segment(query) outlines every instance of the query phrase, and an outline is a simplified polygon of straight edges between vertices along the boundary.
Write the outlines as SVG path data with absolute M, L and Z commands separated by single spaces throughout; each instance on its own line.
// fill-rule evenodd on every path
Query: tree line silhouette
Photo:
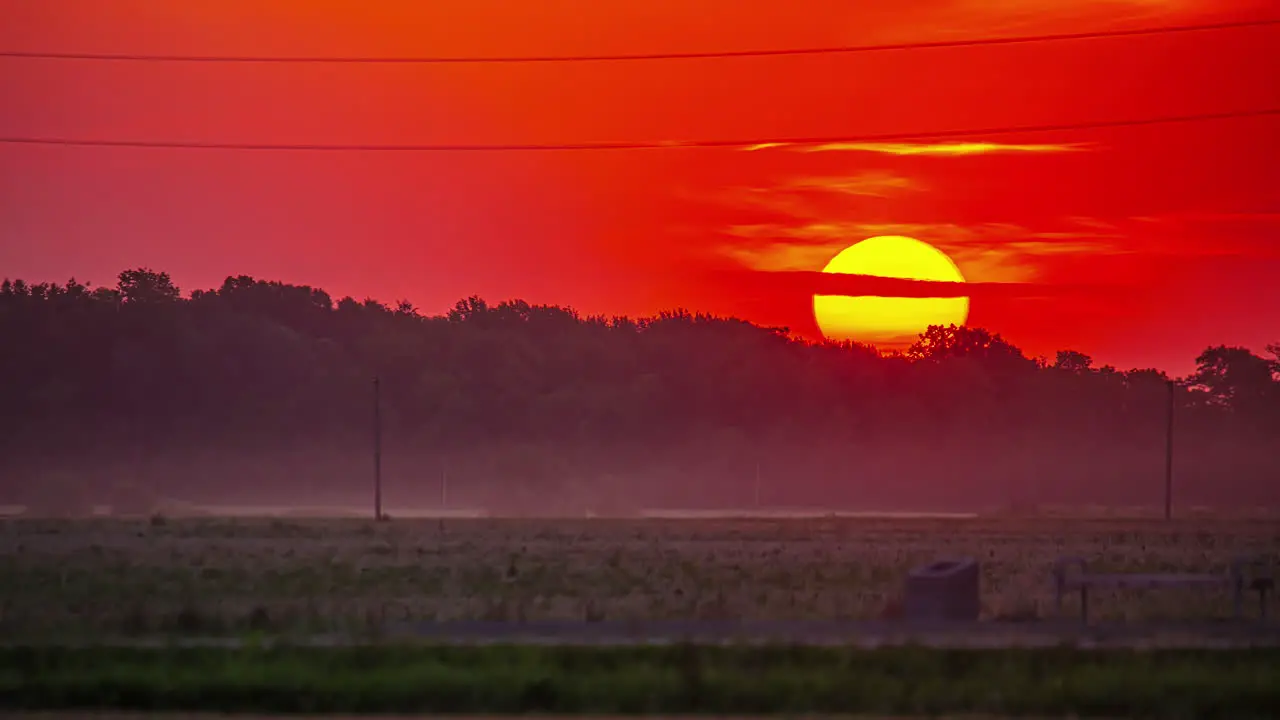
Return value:
M 442 316 L 424 316 L 410 304 L 333 298 L 321 289 L 239 276 L 185 296 L 166 273 L 143 268 L 123 271 L 113 287 L 4 280 L 0 287 L 0 503 L 32 504 L 75 497 L 105 503 L 123 485 L 155 496 L 274 501 L 359 498 L 368 490 L 373 378 L 380 377 L 389 497 L 405 503 L 436 503 L 447 475 L 452 501 L 507 506 L 709 505 L 778 504 L 944 507 L 1035 503 L 1158 504 L 1162 498 L 1166 411 L 1172 382 L 1179 501 L 1192 504 L 1245 505 L 1276 501 L 1278 464 L 1271 450 L 1280 434 L 1280 345 L 1261 356 L 1242 347 L 1212 346 L 1199 355 L 1194 373 L 1174 379 L 1155 369 L 1118 370 L 1073 350 L 1033 359 L 995 333 L 976 327 L 931 327 L 907 352 L 885 355 L 861 344 L 799 341 L 783 329 L 674 309 L 648 318 L 586 317 L 562 307 L 466 298 Z

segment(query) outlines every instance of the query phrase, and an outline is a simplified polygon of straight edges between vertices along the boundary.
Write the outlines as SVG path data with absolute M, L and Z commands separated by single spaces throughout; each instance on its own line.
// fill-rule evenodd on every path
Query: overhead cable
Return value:
M 1152 116 L 1143 118 L 1051 124 L 821 136 L 799 136 L 651 141 L 584 141 L 580 142 L 461 144 L 450 143 L 394 144 L 251 143 L 75 138 L 40 136 L 0 136 L 0 144 L 118 148 L 250 151 L 443 152 L 611 151 L 714 148 L 735 148 L 747 150 L 766 150 L 796 146 L 817 146 L 841 143 L 873 143 L 915 141 L 930 141 L 1015 134 L 1079 131 L 1280 116 L 1280 108 L 1265 109 L 1179 115 Z
M 1058 42 L 1220 31 L 1275 26 L 1280 25 L 1280 18 L 1264 19 L 1143 28 L 1017 36 L 858 45 L 794 48 L 762 48 L 734 50 L 616 54 L 477 56 L 282 56 L 248 55 L 186 55 L 180 54 L 0 51 L 0 58 L 89 61 L 213 63 L 458 64 L 491 64 L 649 61 L 850 54 Z

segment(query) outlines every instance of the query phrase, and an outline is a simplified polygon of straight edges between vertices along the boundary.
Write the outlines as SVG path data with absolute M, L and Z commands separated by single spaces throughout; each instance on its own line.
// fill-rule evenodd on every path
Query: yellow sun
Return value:
M 938 298 L 814 295 L 814 314 L 823 336 L 833 340 L 851 340 L 872 344 L 883 349 L 901 349 L 907 347 L 930 325 L 962 325 L 968 317 L 969 297 Z M 860 274 L 879 277 L 939 281 L 965 282 L 963 275 L 948 256 L 927 243 L 906 236 L 877 236 L 859 242 L 838 253 L 822 271 L 826 273 Z

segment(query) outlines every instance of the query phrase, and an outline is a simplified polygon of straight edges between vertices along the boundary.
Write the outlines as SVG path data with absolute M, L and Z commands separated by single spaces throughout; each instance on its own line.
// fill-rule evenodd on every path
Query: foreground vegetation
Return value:
M 1280 524 L 1271 519 L 1133 520 L 1026 518 L 982 519 L 553 520 L 448 519 L 437 520 L 173 519 L 158 516 L 152 519 L 63 521 L 18 519 L 0 522 L 0 638 L 41 640 L 141 636 L 376 634 L 390 623 L 437 620 L 815 619 L 879 617 L 891 604 L 909 567 L 941 556 L 968 555 L 981 561 L 983 617 L 992 620 L 1032 620 L 1053 614 L 1050 566 L 1059 555 L 1086 556 L 1094 567 L 1133 571 L 1221 571 L 1238 554 L 1280 555 Z M 1098 619 L 1199 619 L 1227 617 L 1231 600 L 1219 591 L 1173 589 L 1155 592 L 1100 592 L 1093 596 L 1091 614 Z M 1072 597 L 1066 612 L 1077 611 Z
M 1121 717 L 1268 718 L 1280 704 L 1280 650 L 1123 652 L 1064 650 L 941 651 L 910 648 L 864 650 L 779 647 L 765 648 L 722 647 L 620 648 L 518 647 L 453 648 L 400 646 L 373 648 L 175 649 L 0 649 L 0 709 L 95 709 L 297 712 L 568 713 L 936 713 L 947 712 L 1046 713 Z

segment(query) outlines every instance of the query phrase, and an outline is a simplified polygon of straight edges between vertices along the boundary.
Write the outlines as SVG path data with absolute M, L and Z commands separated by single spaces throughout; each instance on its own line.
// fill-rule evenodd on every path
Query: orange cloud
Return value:
M 738 209 L 761 210 L 770 213 L 795 218 L 816 218 L 823 215 L 809 200 L 795 193 L 779 192 L 771 188 L 737 187 L 723 190 L 714 194 L 711 199 L 719 204 Z
M 679 198 L 697 202 L 708 202 L 737 210 L 761 211 L 767 215 L 781 216 L 794 220 L 814 221 L 849 211 L 844 200 L 855 198 L 874 198 L 883 199 L 927 189 L 916 179 L 886 171 L 867 171 L 853 174 L 802 176 L 786 179 L 771 187 L 731 187 L 709 192 L 698 192 L 682 189 L 675 193 Z M 741 232 L 751 232 L 749 225 L 739 226 Z
M 1134 216 L 1126 219 L 1133 251 L 1155 256 L 1174 255 L 1186 258 L 1241 257 L 1270 260 L 1280 257 L 1280 249 L 1273 240 L 1280 231 L 1280 213 L 1215 212 L 1186 212 L 1152 216 Z
M 1215 16 L 1232 17 L 1249 11 L 1267 11 L 1270 0 L 920 0 L 914 3 L 894 5 L 876 16 L 877 39 L 885 42 L 987 35 L 1069 31 L 1144 24 L 1173 23 Z M 865 12 L 858 17 L 864 23 L 850 33 L 860 36 L 865 33 Z
M 893 194 L 909 191 L 917 191 L 923 189 L 919 182 L 911 178 L 886 172 L 866 172 L 850 176 L 819 176 L 792 179 L 781 184 L 778 190 L 789 191 L 818 191 L 838 194 L 874 197 L 887 197 Z
M 761 271 L 794 271 L 819 269 L 840 250 L 864 238 L 879 235 L 906 235 L 926 241 L 948 254 L 957 264 L 967 279 L 983 282 L 1029 283 L 1041 279 L 1040 263 L 1044 258 L 1077 255 L 1097 256 L 1126 252 L 1115 242 L 1125 236 L 1099 221 L 1090 220 L 1091 228 L 1050 231 L 1036 231 L 1011 223 L 990 223 L 970 225 L 947 223 L 870 223 L 854 221 L 833 221 L 737 225 L 727 228 L 726 234 L 749 242 L 722 245 L 720 254 L 746 268 Z
M 1090 149 L 1091 145 L 1083 143 L 1063 144 L 1019 144 L 984 142 L 949 142 L 927 143 L 885 142 L 833 142 L 818 144 L 796 144 L 778 143 L 750 146 L 746 150 L 759 150 L 771 148 L 784 148 L 804 153 L 825 152 L 861 152 L 903 156 L 961 156 L 1020 153 L 1055 153 L 1078 152 Z
M 780 242 L 762 246 L 751 247 L 741 246 L 726 246 L 722 248 L 722 254 L 747 269 L 762 271 L 809 271 L 822 268 L 840 250 L 848 244 L 843 242 L 834 247 L 826 244 L 814 245 L 795 244 Z
M 773 291 L 794 295 L 821 294 L 834 295 L 897 297 L 998 297 L 1024 299 L 1058 297 L 1066 295 L 1086 296 L 1132 289 L 1121 286 L 1083 283 L 1052 283 L 992 282 L 977 281 L 957 282 L 927 281 L 853 274 L 779 270 L 759 272 L 739 271 L 721 275 L 737 280 L 733 285 L 758 287 L 767 286 Z

